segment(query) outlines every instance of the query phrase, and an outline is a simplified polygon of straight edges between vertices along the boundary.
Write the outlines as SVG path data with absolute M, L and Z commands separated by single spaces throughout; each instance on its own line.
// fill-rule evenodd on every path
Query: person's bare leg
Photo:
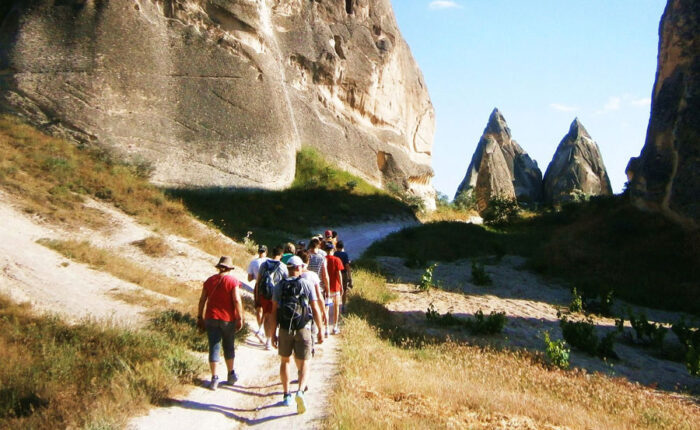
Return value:
M 276 328 L 273 324 L 272 317 L 271 319 L 270 314 L 265 314 L 264 316 L 265 332 L 268 341 L 273 338 L 272 337 Z
M 295 362 L 298 372 L 298 390 L 303 392 L 306 387 L 306 382 L 308 374 L 308 367 L 306 364 L 307 360 L 303 360 L 295 358 Z
M 280 357 L 280 378 L 282 383 L 283 389 L 284 394 L 289 394 L 289 382 L 288 369 L 290 361 L 290 357 Z
M 211 362 L 209 363 L 212 377 L 216 376 L 217 375 L 216 370 L 217 372 L 217 362 Z
M 256 307 L 256 317 L 258 324 L 259 328 L 261 328 L 263 324 L 263 316 L 264 316 L 262 307 L 260 306 L 258 307 Z
M 336 294 L 333 298 L 333 310 L 334 316 L 333 320 L 334 328 L 337 328 L 339 320 L 340 307 L 341 297 L 337 295 Z
M 227 375 L 231 373 L 231 372 L 234 368 L 234 359 L 232 358 L 230 359 L 226 359 L 225 361 L 227 368 L 228 372 Z

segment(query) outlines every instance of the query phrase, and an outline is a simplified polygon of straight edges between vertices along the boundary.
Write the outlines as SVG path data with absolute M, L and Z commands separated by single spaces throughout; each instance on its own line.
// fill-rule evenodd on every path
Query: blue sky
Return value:
M 599 146 L 615 193 L 621 192 L 626 179 L 624 171 L 630 157 L 639 155 L 644 143 L 650 110 L 650 99 L 655 76 L 658 46 L 658 27 L 666 0 L 458 0 L 450 1 L 412 0 L 393 0 L 392 4 L 403 36 L 408 43 L 424 75 L 436 114 L 436 131 L 433 151 L 434 187 L 452 198 L 462 178 L 493 108 L 498 107 L 508 123 L 514 139 L 536 160 L 543 174 L 558 145 L 575 117 L 579 118 Z

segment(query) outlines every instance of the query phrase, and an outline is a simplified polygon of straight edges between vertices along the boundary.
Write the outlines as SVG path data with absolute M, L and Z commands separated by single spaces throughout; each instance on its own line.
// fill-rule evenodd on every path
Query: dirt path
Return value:
M 396 220 L 380 222 L 358 224 L 334 227 L 330 228 L 338 232 L 338 236 L 344 243 L 346 252 L 354 259 L 359 258 L 372 243 L 406 227 L 417 225 L 417 221 L 405 219 L 396 219 Z M 312 230 L 322 232 L 325 228 L 317 228 Z

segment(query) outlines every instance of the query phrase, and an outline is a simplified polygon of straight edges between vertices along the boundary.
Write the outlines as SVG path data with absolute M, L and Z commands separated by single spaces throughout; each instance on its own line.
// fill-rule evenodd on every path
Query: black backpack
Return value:
M 312 313 L 310 305 L 310 299 L 304 290 L 300 277 L 281 280 L 279 285 L 280 291 L 280 297 L 277 316 L 278 322 L 280 327 L 289 331 L 293 331 L 301 329 L 306 326 L 308 322 L 312 320 Z
M 258 293 L 267 300 L 272 300 L 274 286 L 284 277 L 284 273 L 281 269 L 281 262 L 274 260 L 266 260 L 261 267 L 262 276 L 260 284 L 258 287 Z

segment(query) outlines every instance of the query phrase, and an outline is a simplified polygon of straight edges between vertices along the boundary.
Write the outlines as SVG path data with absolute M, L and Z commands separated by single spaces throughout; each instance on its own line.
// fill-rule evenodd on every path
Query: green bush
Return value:
M 505 312 L 492 312 L 486 317 L 481 309 L 475 313 L 474 318 L 459 318 L 448 312 L 442 315 L 436 311 L 432 302 L 426 312 L 426 319 L 433 324 L 445 327 L 453 327 L 458 326 L 467 330 L 474 335 L 488 335 L 501 333 L 507 321 L 507 317 L 505 316 Z
M 502 196 L 495 196 L 489 200 L 487 207 L 482 214 L 485 223 L 494 225 L 503 224 L 513 220 L 518 217 L 519 209 L 518 204 L 516 199 Z
M 433 270 L 437 267 L 437 263 L 427 266 L 421 277 L 421 280 L 418 287 L 422 291 L 428 291 L 434 286 L 433 279 Z
M 474 193 L 470 191 L 464 191 L 455 197 L 453 204 L 455 209 L 464 211 L 471 210 L 476 210 L 477 206 L 476 203 L 476 199 Z
M 663 347 L 663 341 L 668 330 L 659 323 L 653 323 L 648 321 L 644 312 L 640 312 L 640 314 L 636 315 L 630 310 L 628 310 L 628 315 L 632 326 L 635 332 L 637 341 L 643 344 L 650 345 L 661 350 Z
M 598 346 L 597 355 L 602 358 L 610 358 L 619 359 L 619 357 L 614 350 L 614 343 L 619 333 L 616 331 L 611 331 L 604 336 L 600 341 Z
M 472 282 L 476 285 L 484 286 L 492 284 L 492 280 L 488 274 L 485 270 L 483 263 L 477 262 L 476 260 L 472 260 L 471 267 L 472 278 Z
M 507 321 L 507 319 L 504 312 L 491 312 L 487 317 L 483 314 L 482 310 L 478 310 L 475 314 L 473 319 L 468 319 L 464 322 L 464 326 L 473 334 L 482 335 L 480 334 L 488 335 L 501 333 Z
M 576 288 L 574 287 L 572 291 L 572 299 L 569 305 L 569 310 L 572 312 L 582 312 L 583 310 L 583 301 L 581 295 L 578 293 Z
M 682 318 L 672 326 L 672 330 L 677 336 L 684 349 L 684 358 L 686 366 L 691 375 L 700 376 L 700 329 L 696 328 L 692 328 L 688 326 L 684 318 Z
M 570 349 L 568 348 L 564 339 L 553 341 L 551 339 L 548 331 L 543 331 L 545 346 L 545 355 L 549 364 L 553 365 L 562 369 L 567 369 L 569 366 Z
M 591 320 L 589 319 L 585 321 L 570 321 L 564 316 L 560 321 L 560 327 L 565 340 L 574 347 L 591 355 L 596 355 L 598 350 L 598 339 L 595 333 L 595 327 Z

